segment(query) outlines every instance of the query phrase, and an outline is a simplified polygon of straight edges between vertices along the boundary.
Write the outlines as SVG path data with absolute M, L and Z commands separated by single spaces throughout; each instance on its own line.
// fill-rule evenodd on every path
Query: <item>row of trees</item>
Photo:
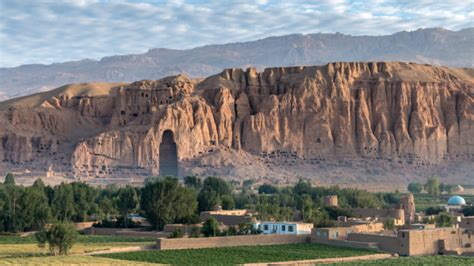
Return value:
M 426 191 L 429 195 L 433 196 L 437 196 L 441 194 L 442 193 L 453 194 L 453 189 L 457 186 L 455 185 L 441 183 L 439 179 L 440 178 L 432 176 L 434 177 L 428 177 L 426 183 L 422 184 L 418 182 L 410 182 L 407 188 L 411 193 L 418 194 L 424 191 Z
M 113 185 L 102 188 L 94 188 L 82 182 L 63 183 L 55 186 L 45 186 L 41 179 L 36 180 L 31 187 L 16 185 L 13 177 L 10 173 L 0 185 L 0 232 L 17 232 L 43 228 L 45 224 L 53 222 L 82 222 L 91 220 L 102 221 L 104 226 L 130 227 L 134 224 L 127 218 L 130 213 L 139 213 L 147 218 L 156 229 L 162 229 L 166 223 L 182 223 L 191 224 L 199 222 L 199 212 L 213 209 L 218 205 L 225 209 L 244 208 L 255 209 L 259 214 L 259 219 L 293 220 L 294 216 L 300 216 L 305 222 L 312 222 L 319 226 L 327 226 L 339 215 L 352 215 L 339 209 L 323 207 L 323 196 L 328 195 L 338 195 L 340 207 L 382 207 L 399 202 L 399 194 L 376 194 L 354 189 L 312 187 L 308 182 L 300 181 L 294 187 L 279 188 L 269 185 L 260 186 L 259 195 L 246 188 L 237 193 L 230 183 L 216 177 L 208 177 L 203 180 L 193 176 L 185 177 L 183 185 L 176 178 L 168 177 L 150 178 L 142 188 L 129 186 L 119 187 Z

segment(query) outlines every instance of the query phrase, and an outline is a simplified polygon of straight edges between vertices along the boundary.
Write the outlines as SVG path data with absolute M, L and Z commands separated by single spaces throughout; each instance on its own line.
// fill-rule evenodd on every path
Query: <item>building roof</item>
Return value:
M 453 196 L 448 199 L 448 205 L 466 205 L 465 199 L 463 197 L 457 196 Z

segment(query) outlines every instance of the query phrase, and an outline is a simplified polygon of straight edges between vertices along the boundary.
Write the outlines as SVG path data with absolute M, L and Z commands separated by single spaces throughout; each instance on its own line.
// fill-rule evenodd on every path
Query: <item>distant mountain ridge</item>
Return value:
M 142 54 L 120 55 L 105 57 L 98 61 L 89 59 L 44 65 L 40 64 L 26 65 L 10 68 L 0 68 L 0 100 L 25 95 L 71 83 L 100 81 L 101 82 L 127 82 L 144 79 L 156 79 L 181 73 L 194 77 L 205 77 L 219 72 L 224 68 L 234 67 L 241 68 L 252 66 L 261 69 L 274 66 L 317 65 L 339 61 L 406 61 L 456 67 L 474 67 L 474 28 L 452 31 L 441 28 L 428 28 L 409 32 L 405 31 L 383 36 L 354 36 L 337 33 L 333 34 L 297 34 L 275 37 L 270 37 L 254 41 L 205 46 L 184 50 L 157 48 Z

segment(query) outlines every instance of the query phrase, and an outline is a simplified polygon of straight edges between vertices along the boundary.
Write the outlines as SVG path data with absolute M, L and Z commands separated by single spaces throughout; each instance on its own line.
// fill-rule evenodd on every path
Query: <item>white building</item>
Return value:
M 287 222 L 264 221 L 259 221 L 254 223 L 253 224 L 254 228 L 261 230 L 263 234 L 311 234 L 311 230 L 313 227 L 313 223 Z

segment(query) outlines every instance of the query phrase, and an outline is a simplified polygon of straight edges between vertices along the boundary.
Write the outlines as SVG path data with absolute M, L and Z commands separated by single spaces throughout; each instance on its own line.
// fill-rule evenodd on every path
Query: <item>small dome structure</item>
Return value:
M 460 185 L 456 185 L 453 190 L 453 192 L 458 192 L 456 193 L 464 192 L 464 188 Z
M 453 196 L 448 199 L 448 205 L 457 205 L 459 206 L 466 205 L 465 199 L 463 197 L 457 196 Z

